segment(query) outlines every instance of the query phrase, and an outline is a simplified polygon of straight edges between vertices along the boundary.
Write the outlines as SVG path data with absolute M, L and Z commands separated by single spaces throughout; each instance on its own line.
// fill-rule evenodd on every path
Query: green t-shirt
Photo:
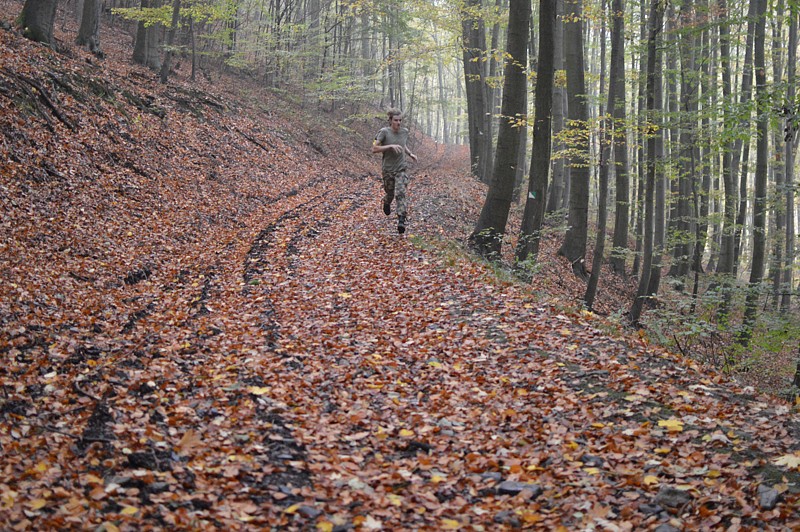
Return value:
M 405 148 L 409 137 L 409 132 L 407 128 L 402 128 L 396 133 L 389 127 L 384 127 L 378 133 L 375 139 L 378 145 L 384 145 L 398 144 L 404 148 L 399 154 L 392 150 L 388 150 L 382 153 L 382 172 L 385 174 L 402 172 L 407 169 Z

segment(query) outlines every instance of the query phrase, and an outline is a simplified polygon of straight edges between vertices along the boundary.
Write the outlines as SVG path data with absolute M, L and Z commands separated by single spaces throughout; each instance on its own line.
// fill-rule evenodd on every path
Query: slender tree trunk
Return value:
M 773 157 L 775 162 L 773 166 L 773 172 L 775 196 L 769 203 L 773 212 L 774 230 L 770 232 L 772 239 L 772 250 L 770 258 L 769 276 L 772 282 L 772 307 L 777 310 L 780 304 L 782 280 L 784 267 L 783 253 L 785 248 L 786 211 L 784 202 L 786 185 L 784 173 L 785 167 L 783 163 L 784 152 L 781 132 L 775 129 L 772 133 L 773 137 Z M 783 74 L 782 59 L 783 34 L 782 15 L 771 19 L 772 33 L 772 54 L 773 80 L 781 80 Z M 784 13 L 784 0 L 778 0 L 776 8 L 777 13 Z
M 767 0 L 750 0 L 757 4 L 754 49 L 754 61 L 757 108 L 757 138 L 754 209 L 753 214 L 753 253 L 750 278 L 746 300 L 743 327 L 738 339 L 739 343 L 744 346 L 748 345 L 756 319 L 760 289 L 765 274 L 767 190 L 769 127 L 769 103 L 767 97 L 765 52 L 765 24 Z
M 589 118 L 584 65 L 583 4 L 582 0 L 565 0 L 565 52 L 567 72 L 567 85 L 570 126 L 574 139 L 572 148 L 575 153 L 570 159 L 571 175 L 569 204 L 568 227 L 559 253 L 570 261 L 573 272 L 582 279 L 587 279 L 585 256 L 588 234 L 588 214 L 590 169 L 589 165 L 590 145 L 588 122 Z
M 555 63 L 554 51 L 556 18 L 556 0 L 540 0 L 539 41 L 539 54 L 534 107 L 535 111 L 532 152 L 529 179 L 529 183 L 520 235 L 516 251 L 516 259 L 518 263 L 537 258 L 544 217 L 551 153 L 551 125 Z
M 682 32 L 679 42 L 681 65 L 681 103 L 680 152 L 677 197 L 675 203 L 675 217 L 670 221 L 674 231 L 673 236 L 675 240 L 672 264 L 669 272 L 669 276 L 684 279 L 689 273 L 691 253 L 693 213 L 691 206 L 693 183 L 697 177 L 697 167 L 696 148 L 697 144 L 698 72 L 695 54 L 699 53 L 698 44 L 696 36 L 697 30 L 693 29 L 696 9 L 691 0 L 687 0 L 681 4 L 680 16 Z
M 54 24 L 57 4 L 57 0 L 26 0 L 19 18 L 19 23 L 22 28 L 23 35 L 27 38 L 34 41 L 43 43 L 51 46 L 55 46 L 54 31 Z
M 636 295 L 629 313 L 630 322 L 635 324 L 639 322 L 646 298 L 650 296 L 649 291 L 653 260 L 655 220 L 656 166 L 657 162 L 656 157 L 659 132 L 655 134 L 650 134 L 647 140 L 647 160 L 644 208 L 643 247 L 643 264 Z M 663 21 L 664 6 L 661 0 L 652 0 L 651 5 L 648 26 L 646 84 L 646 112 L 651 124 L 656 125 L 656 114 L 661 111 L 656 105 L 656 88 L 661 84 L 660 73 L 657 68 L 657 57 L 660 40 L 658 36 L 661 32 Z
M 486 258 L 498 259 L 509 213 L 516 170 L 517 152 L 519 148 L 518 119 L 524 116 L 526 111 L 524 107 L 526 86 L 527 42 L 529 35 L 530 13 L 530 0 L 511 0 L 509 10 L 508 42 L 506 49 L 508 56 L 505 66 L 505 76 L 500 123 L 495 161 L 490 187 L 477 224 L 469 239 L 472 248 Z
M 547 207 L 547 213 L 554 213 L 564 207 L 563 199 L 566 186 L 565 160 L 563 156 L 558 156 L 552 163 L 553 168 L 552 185 L 550 189 Z M 565 107 L 565 93 L 563 85 L 559 84 L 553 88 L 553 117 L 552 134 L 555 141 L 555 151 L 563 149 L 563 142 L 558 137 L 564 127 Z M 555 0 L 557 13 L 554 30 L 554 70 L 563 70 L 563 46 L 564 42 L 563 29 L 563 0 Z
M 620 103 L 617 99 L 622 98 L 622 107 L 624 107 L 624 74 L 623 65 L 621 60 L 624 56 L 623 24 L 622 20 L 624 9 L 621 0 L 616 0 L 611 7 L 613 20 L 612 33 L 611 66 L 609 81 L 607 112 L 612 114 L 612 119 L 604 118 L 602 124 L 599 172 L 598 213 L 597 234 L 591 272 L 584 299 L 587 308 L 592 311 L 599 281 L 601 276 L 606 235 L 609 171 L 610 160 L 613 146 L 615 155 L 619 154 L 620 139 L 624 137 L 624 128 L 621 136 L 617 131 L 617 127 L 623 128 L 623 120 L 615 120 L 619 113 Z M 624 256 L 621 270 L 624 274 Z M 627 223 L 627 210 L 624 216 L 625 223 Z M 619 178 L 616 185 L 619 187 Z
M 738 155 L 741 151 L 739 190 L 739 204 L 735 226 L 733 269 L 734 275 L 738 272 L 741 247 L 741 240 L 747 217 L 747 188 L 749 165 L 750 140 L 749 134 L 745 141 L 737 139 L 734 153 Z M 745 56 L 741 81 L 741 101 L 742 107 L 749 106 L 752 99 L 753 53 L 753 46 L 756 14 L 755 7 L 757 0 L 751 0 L 749 4 L 748 17 L 748 32 L 746 42 Z M 752 113 L 748 112 L 747 118 L 742 121 L 741 128 L 747 131 L 751 131 L 751 119 Z
M 610 79 L 609 90 L 609 110 L 613 119 L 613 131 L 615 190 L 616 195 L 613 246 L 611 257 L 611 265 L 614 272 L 622 276 L 627 275 L 625 266 L 628 248 L 630 201 L 627 134 L 625 100 L 626 84 L 625 76 L 624 19 L 625 9 L 623 0 L 612 0 L 612 18 Z M 614 95 L 614 105 L 610 104 L 612 91 Z
M 643 257 L 644 219 L 644 203 L 646 175 L 646 141 L 644 135 L 646 127 L 646 93 L 647 81 L 646 77 L 648 50 L 644 47 L 640 47 L 641 51 L 639 57 L 639 76 L 637 90 L 638 123 L 637 140 L 637 169 L 636 196 L 635 209 L 631 212 L 635 219 L 634 227 L 636 236 L 634 261 L 632 268 L 632 275 L 638 277 Z M 646 2 L 642 1 L 640 5 L 640 43 L 646 42 L 648 37 L 648 30 L 646 12 Z
M 160 72 L 160 81 L 162 84 L 166 84 L 171 66 L 172 58 L 174 53 L 172 48 L 174 43 L 180 16 L 181 0 L 173 0 L 173 8 L 171 24 L 169 31 L 167 35 L 166 49 Z
M 732 277 L 734 273 L 734 264 L 736 205 L 738 194 L 736 187 L 734 166 L 735 148 L 735 143 L 729 140 L 722 145 L 722 174 L 724 189 L 724 210 L 719 258 L 717 264 L 716 273 L 723 290 L 723 302 L 720 306 L 720 316 L 727 314 L 731 293 Z M 718 0 L 720 43 L 721 74 L 723 98 L 723 122 L 726 138 L 736 129 L 738 123 L 733 114 L 731 108 L 733 104 L 732 95 L 730 39 L 728 7 L 725 0 Z
M 485 183 L 489 183 L 491 167 L 487 158 L 487 144 L 491 146 L 490 130 L 488 126 L 489 116 L 487 89 L 485 81 L 485 68 L 483 62 L 485 54 L 485 28 L 482 17 L 476 12 L 480 10 L 482 4 L 481 0 L 468 0 L 465 11 L 462 15 L 463 48 L 463 59 L 467 105 L 471 163 L 473 174 Z
M 785 197 L 786 213 L 785 262 L 782 281 L 781 312 L 788 313 L 791 309 L 791 295 L 793 291 L 793 273 L 795 254 L 795 195 L 794 170 L 795 152 L 794 148 L 795 133 L 791 124 L 787 123 L 785 142 L 785 167 L 786 193 Z M 798 15 L 796 6 L 790 5 L 790 14 L 787 68 L 787 103 L 793 107 L 793 113 L 797 112 L 796 106 L 793 105 L 795 98 L 796 69 L 798 38 Z

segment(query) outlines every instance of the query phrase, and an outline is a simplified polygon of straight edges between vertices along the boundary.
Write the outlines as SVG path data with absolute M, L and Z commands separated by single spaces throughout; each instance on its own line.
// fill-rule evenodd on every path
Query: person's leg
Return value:
M 398 227 L 398 232 L 403 233 L 405 229 L 407 217 L 407 187 L 409 179 L 407 174 L 402 172 L 396 176 L 395 183 L 395 190 L 394 190 L 397 201 Z
M 395 175 L 383 175 L 383 185 L 385 193 L 382 202 L 384 214 L 389 215 L 391 212 L 391 204 L 395 196 Z

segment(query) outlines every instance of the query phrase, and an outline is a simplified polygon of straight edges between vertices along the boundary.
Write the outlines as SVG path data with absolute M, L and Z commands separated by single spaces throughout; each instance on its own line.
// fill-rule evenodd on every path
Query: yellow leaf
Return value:
M 124 507 L 120 512 L 121 515 L 130 516 L 135 515 L 139 510 L 138 508 L 130 506 L 124 506 Z
M 251 386 L 247 388 L 247 391 L 252 394 L 258 396 L 266 394 L 270 391 L 270 387 L 267 387 Z
M 681 432 L 683 429 L 683 424 L 681 421 L 674 418 L 671 418 L 667 420 L 658 420 L 658 427 L 665 427 L 670 432 Z
M 410 430 L 406 429 L 401 429 L 399 433 L 400 436 L 405 438 L 414 436 L 414 432 Z
M 600 469 L 596 467 L 588 467 L 583 469 L 585 472 L 591 475 L 597 475 L 600 473 Z
M 605 424 L 600 422 L 596 422 L 591 424 L 591 426 L 594 428 L 604 428 L 605 426 Z
M 670 453 L 672 449 L 667 447 L 662 447 L 664 448 L 658 448 L 654 449 L 654 452 L 657 454 L 668 454 Z
M 452 519 L 442 519 L 441 524 L 441 530 L 457 530 L 461 528 L 461 524 L 457 521 Z
M 394 494 L 388 494 L 387 497 L 392 505 L 397 506 L 402 506 L 403 500 L 401 496 Z
M 438 474 L 434 474 L 431 479 L 431 482 L 436 483 L 440 483 L 446 480 L 446 477 Z
M 28 502 L 27 505 L 31 510 L 38 510 L 44 507 L 47 503 L 46 499 L 38 498 L 40 499 L 35 499 Z
M 322 521 L 317 523 L 316 528 L 321 532 L 332 532 L 332 531 L 334 527 L 333 523 L 326 521 Z
M 48 465 L 44 462 L 39 462 L 35 467 L 35 471 L 42 473 L 48 470 Z
M 773 460 L 773 463 L 780 466 L 785 466 L 791 468 L 800 468 L 800 454 L 787 454 Z
M 432 367 L 437 368 L 443 367 L 442 366 L 442 364 L 440 362 L 436 361 L 429 361 L 427 364 Z
M 659 481 L 658 477 L 651 475 L 649 475 L 644 477 L 643 482 L 646 485 L 651 486 L 649 485 L 654 485 L 659 483 Z
M 337 295 L 340 297 L 346 299 L 350 298 L 353 296 L 349 293 L 345 292 L 342 292 Z
M 707 472 L 707 477 L 712 478 L 716 478 L 720 477 L 721 473 L 719 470 L 711 470 Z
M 297 503 L 299 504 L 294 504 L 288 507 L 284 510 L 284 513 L 291 514 L 293 514 L 297 512 L 297 511 L 301 506 L 301 504 Z

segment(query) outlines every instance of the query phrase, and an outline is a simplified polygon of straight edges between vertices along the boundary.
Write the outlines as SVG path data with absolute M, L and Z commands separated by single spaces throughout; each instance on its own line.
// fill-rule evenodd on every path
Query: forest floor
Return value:
M 104 36 L 102 61 L 71 45 L 71 33 L 58 29 L 59 53 L 26 41 L 14 30 L 0 29 L 0 258 L 0 529 L 116 529 L 479 530 L 526 528 L 571 530 L 792 529 L 800 526 L 800 427 L 796 412 L 783 402 L 752 392 L 690 359 L 675 355 L 573 304 L 582 291 L 555 254 L 555 239 L 547 239 L 535 285 L 524 284 L 467 254 L 460 245 L 479 211 L 485 189 L 468 176 L 465 148 L 440 146 L 416 136 L 409 233 L 398 236 L 393 217 L 382 214 L 378 158 L 367 155 L 372 135 L 384 123 L 377 109 L 374 120 L 347 122 L 321 111 L 312 115 L 232 77 L 187 81 L 185 65 L 166 87 L 128 60 L 131 41 L 121 32 Z M 621 287 L 601 291 L 600 309 L 611 312 L 616 291 L 630 295 Z M 0 12 L 9 26 L 22 3 L 3 1 Z

